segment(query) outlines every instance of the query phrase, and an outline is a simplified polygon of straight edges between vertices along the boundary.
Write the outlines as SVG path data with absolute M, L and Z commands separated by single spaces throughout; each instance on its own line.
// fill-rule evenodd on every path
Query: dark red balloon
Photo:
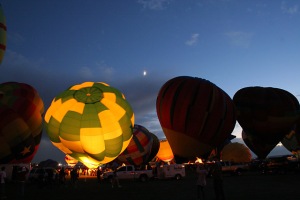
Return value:
M 283 139 L 286 134 L 288 134 L 299 117 L 300 106 L 296 97 L 287 91 L 278 88 L 266 87 L 246 87 L 236 92 L 233 98 L 237 111 L 237 119 L 247 137 L 248 142 L 244 141 L 250 149 L 260 158 L 265 158 L 274 147 Z M 251 143 L 249 147 L 249 143 Z
M 234 128 L 236 122 L 234 105 L 230 97 L 221 89 L 212 83 L 204 79 L 185 76 L 181 76 L 172 79 L 166 82 L 162 87 L 159 92 L 156 103 L 157 114 L 161 125 L 167 139 L 171 147 L 175 157 L 190 158 L 200 157 L 207 154 L 214 148 L 223 143 L 230 135 Z

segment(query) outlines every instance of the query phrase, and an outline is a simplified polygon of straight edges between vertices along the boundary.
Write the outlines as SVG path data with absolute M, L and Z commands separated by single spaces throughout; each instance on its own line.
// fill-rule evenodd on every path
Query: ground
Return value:
M 143 183 L 136 181 L 120 181 L 122 188 L 112 188 L 109 182 L 98 183 L 96 177 L 85 176 L 81 176 L 76 185 L 72 185 L 69 179 L 65 185 L 60 185 L 46 186 L 40 189 L 37 184 L 26 183 L 25 188 L 25 196 L 22 198 L 19 197 L 18 186 L 14 183 L 7 183 L 6 190 L 8 199 L 48 200 L 66 200 L 70 199 L 74 200 L 115 199 L 144 200 L 166 199 L 177 200 L 196 200 L 196 176 L 194 171 L 187 169 L 187 176 L 182 180 L 153 180 Z M 224 175 L 224 189 L 227 200 L 248 200 L 253 199 L 258 200 L 262 199 L 283 200 L 294 200 L 299 199 L 300 193 L 299 187 L 300 183 L 300 173 L 272 174 L 262 174 L 258 172 L 250 172 L 237 176 Z M 205 189 L 206 195 L 206 200 L 211 200 L 215 199 L 213 188 L 212 178 L 208 178 Z

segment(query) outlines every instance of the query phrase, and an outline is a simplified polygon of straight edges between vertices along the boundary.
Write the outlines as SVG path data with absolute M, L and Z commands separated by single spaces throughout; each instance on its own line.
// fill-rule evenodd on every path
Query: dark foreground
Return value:
M 78 200 L 110 199 L 149 200 L 163 199 L 174 200 L 196 200 L 196 180 L 194 172 L 188 170 L 186 179 L 177 181 L 175 180 L 151 180 L 145 183 L 134 181 L 120 181 L 122 188 L 112 188 L 109 182 L 98 183 L 96 177 L 89 177 L 81 176 L 76 185 L 72 185 L 68 179 L 66 185 L 50 185 L 40 188 L 36 184 L 26 183 L 25 188 L 25 195 L 23 198 L 19 197 L 18 188 L 16 183 L 8 183 L 6 189 L 8 199 L 49 200 Z M 258 173 L 249 172 L 238 176 L 224 176 L 224 189 L 227 200 L 257 200 L 261 199 L 278 200 L 295 200 L 300 199 L 300 174 L 291 173 L 283 174 L 267 174 L 263 175 Z M 211 200 L 215 199 L 212 182 L 212 178 L 208 178 L 205 190 L 206 194 L 206 200 Z

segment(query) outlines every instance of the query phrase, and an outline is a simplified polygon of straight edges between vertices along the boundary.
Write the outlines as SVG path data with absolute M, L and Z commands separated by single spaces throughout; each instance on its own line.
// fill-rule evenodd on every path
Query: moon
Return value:
M 146 76 L 147 75 L 147 71 L 145 69 L 143 72 L 143 76 Z

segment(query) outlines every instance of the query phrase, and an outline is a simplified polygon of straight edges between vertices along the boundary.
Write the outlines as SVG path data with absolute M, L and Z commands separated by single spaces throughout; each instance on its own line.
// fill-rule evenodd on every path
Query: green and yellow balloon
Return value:
M 102 82 L 84 82 L 84 83 L 72 86 L 54 98 L 45 115 L 45 129 L 53 145 L 65 153 L 85 164 L 96 166 L 110 162 L 126 149 L 132 137 L 132 131 L 134 124 L 134 114 L 130 105 L 125 99 L 124 95 L 118 90 Z

